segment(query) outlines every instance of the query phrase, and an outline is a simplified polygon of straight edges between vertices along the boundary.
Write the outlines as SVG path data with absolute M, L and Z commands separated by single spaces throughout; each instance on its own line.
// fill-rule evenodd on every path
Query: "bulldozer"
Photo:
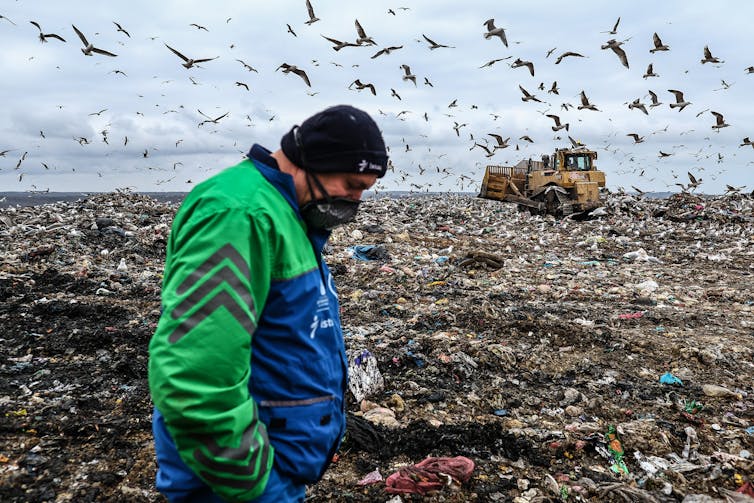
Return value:
M 605 174 L 596 168 L 597 153 L 583 146 L 557 149 L 551 157 L 543 154 L 540 161 L 526 159 L 513 166 L 489 165 L 486 169 L 479 197 L 516 203 L 520 211 L 528 211 L 532 214 L 549 214 L 558 217 L 586 213 L 602 205 L 599 189 L 605 186 Z

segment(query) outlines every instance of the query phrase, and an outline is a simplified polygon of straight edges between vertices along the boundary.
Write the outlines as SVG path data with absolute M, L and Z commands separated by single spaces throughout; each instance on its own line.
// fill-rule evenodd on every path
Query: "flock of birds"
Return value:
M 404 187 L 407 182 L 412 189 L 428 191 L 442 190 L 444 181 L 455 176 L 455 184 L 445 186 L 446 190 L 470 188 L 479 182 L 478 177 L 469 177 L 465 168 L 460 174 L 449 167 L 442 167 L 440 161 L 445 154 L 435 155 L 431 160 L 438 179 L 431 183 L 422 179 L 428 168 L 419 163 L 416 167 L 413 162 L 402 165 L 396 160 L 401 158 L 400 154 L 413 151 L 411 145 L 403 138 L 401 142 L 401 152 L 391 152 L 391 170 L 395 173 L 394 184 Z M 553 81 L 549 87 L 542 82 L 534 89 L 521 83 L 517 86 L 521 94 L 520 100 L 526 103 L 537 103 L 548 107 L 538 112 L 552 121 L 553 140 L 562 141 L 562 129 L 573 146 L 581 145 L 572 129 L 572 121 L 566 121 L 569 110 L 601 112 L 600 108 L 591 101 L 583 88 L 578 95 L 579 102 L 575 106 L 566 101 L 560 104 L 560 115 L 553 112 L 552 105 L 536 95 L 541 91 L 554 98 L 560 96 L 560 88 L 557 81 Z M 320 33 L 322 38 L 330 44 L 334 52 L 371 49 L 369 60 L 383 59 L 404 49 L 405 44 L 380 46 L 356 18 L 354 23 L 355 38 L 344 40 Z M 481 133 L 468 132 L 469 151 L 479 150 L 486 159 L 494 158 L 502 151 L 511 147 L 518 150 L 536 142 L 530 134 L 522 134 L 511 144 L 511 137 L 498 131 Z M 504 50 L 509 50 L 516 42 L 509 43 L 505 28 L 496 24 L 495 19 L 491 18 L 480 23 L 480 38 Z M 620 41 L 617 37 L 621 20 L 619 16 L 612 29 L 602 32 L 614 36 L 600 46 L 600 50 L 608 50 L 615 54 L 620 64 L 627 69 L 631 67 L 625 45 L 632 37 Z M 318 94 L 310 76 L 310 72 L 299 63 L 282 62 L 274 71 L 299 78 L 311 97 Z M 186 69 L 199 68 L 219 58 L 216 54 L 210 57 L 187 56 L 188 51 L 179 50 L 164 42 L 166 52 L 179 59 L 177 63 Z M 542 63 L 508 55 L 488 61 L 477 68 L 485 69 L 503 61 L 513 60 L 507 63 L 511 69 L 524 68 L 531 78 L 536 76 L 536 66 Z M 648 116 L 653 109 L 663 105 L 658 92 L 649 89 L 648 96 L 650 101 L 645 103 L 642 96 L 624 102 L 629 110 L 636 110 Z M 72 30 L 81 42 L 81 51 L 86 56 L 119 57 L 115 52 L 94 46 L 80 29 L 71 24 Z M 414 88 L 419 86 L 434 87 L 428 76 L 419 77 L 412 70 L 410 65 L 404 62 L 398 66 L 400 81 Z M 570 50 L 559 51 L 554 47 L 544 55 L 545 61 L 555 54 L 553 65 L 560 65 L 577 58 L 587 58 L 591 56 Z M 469 126 L 469 122 L 460 122 L 454 112 L 460 99 L 456 98 L 450 101 L 444 114 L 452 123 L 453 134 L 460 139 L 462 129 Z M 692 104 L 680 89 L 666 89 L 673 98 L 668 104 L 669 108 L 680 113 Z M 357 77 L 346 88 L 355 91 L 365 91 L 374 96 L 382 93 L 375 83 Z M 39 42 L 69 43 L 61 34 L 47 33 L 36 20 L 27 21 L 37 29 Z M 438 42 L 423 32 L 415 42 L 426 44 L 429 51 L 441 50 L 452 51 L 457 46 Z M 710 130 L 717 131 L 731 126 L 720 111 L 705 109 L 697 114 L 697 118 L 708 111 L 714 119 Z M 19 182 L 23 180 L 24 173 L 20 171 L 28 155 L 28 150 L 21 147 L 11 147 L 0 151 L 0 157 L 6 157 L 10 152 L 23 151 L 14 167 L 19 171 Z M 196 126 L 201 127 L 210 124 L 218 126 L 222 120 L 229 116 L 230 112 L 208 115 L 196 109 L 201 118 Z M 660 35 L 654 32 L 649 53 L 670 52 L 672 47 L 663 41 Z M 714 55 L 708 46 L 704 46 L 700 63 L 721 67 L 725 62 Z M 689 184 L 675 183 L 683 190 L 693 190 L 701 184 L 702 178 L 689 172 Z M 303 24 L 310 26 L 320 21 L 310 1 L 305 0 L 308 18 Z M 637 132 L 625 132 L 626 136 L 632 138 L 635 145 L 645 142 L 648 137 Z M 118 22 L 113 21 L 113 29 L 124 37 L 131 38 L 131 33 Z M 646 169 L 640 165 L 630 167 L 631 173 L 652 181 L 645 173 Z M 387 10 L 387 14 L 393 16 L 402 15 L 411 10 L 408 6 Z M 643 76 L 645 80 L 659 76 L 654 69 L 654 63 L 650 63 Z M 256 68 L 242 59 L 235 58 L 245 71 L 259 73 Z M 390 115 L 397 120 L 406 120 L 413 110 L 404 110 Z M 390 88 L 390 98 L 402 103 L 403 99 L 396 87 Z M 92 143 L 94 139 L 83 135 L 73 139 L 83 146 Z M 603 149 L 614 154 L 618 154 L 618 149 L 608 138 Z M 296 28 L 287 23 L 285 33 L 297 38 Z M 0 14 L 0 23 L 18 26 L 16 22 Z M 234 85 L 250 92 L 250 85 L 238 79 Z M 109 144 L 109 131 L 106 127 L 101 133 L 103 143 Z M 748 136 L 741 140 L 740 147 L 754 146 Z M 659 160 L 675 154 L 660 149 L 658 155 Z M 210 31 L 207 27 L 194 23 L 189 26 L 200 31 Z M 500 114 L 492 112 L 488 114 L 494 122 L 500 118 Z M 754 65 L 744 69 L 745 74 L 754 74 Z M 144 159 L 149 157 L 150 148 L 145 148 L 141 155 Z M 731 85 L 721 78 L 722 90 L 728 89 Z M 425 112 L 421 115 L 426 123 L 430 121 L 429 114 Z M 127 75 L 122 70 L 116 69 L 108 73 Z M 105 108 L 88 115 L 100 115 L 109 109 Z M 173 170 L 184 164 L 179 161 L 173 163 Z M 199 84 L 192 75 L 189 79 L 194 86 Z M 334 67 L 343 67 L 341 63 L 332 60 Z M 663 130 L 652 132 L 658 134 L 669 130 L 667 125 Z M 174 176 L 157 183 L 166 183 L 173 180 Z M 177 148 L 184 140 L 180 139 L 174 143 Z M 312 60 L 312 66 L 319 66 L 318 60 Z M 379 114 L 388 116 L 387 112 L 377 109 Z M 625 157 L 630 161 L 634 160 L 629 152 Z M 478 110 L 477 105 L 471 105 L 469 110 Z M 45 169 L 49 169 L 49 164 L 40 162 Z M 129 140 L 125 135 L 123 145 L 127 145 Z M 247 121 L 252 124 L 252 118 L 246 114 Z M 701 150 L 696 156 L 701 157 L 705 155 Z M 41 138 L 45 138 L 44 131 L 40 131 Z M 719 162 L 724 158 L 718 152 Z M 673 177 L 678 179 L 678 174 L 674 172 Z M 727 186 L 731 191 L 738 188 Z M 274 120 L 275 114 L 268 120 Z M 159 37 L 149 37 L 153 40 Z

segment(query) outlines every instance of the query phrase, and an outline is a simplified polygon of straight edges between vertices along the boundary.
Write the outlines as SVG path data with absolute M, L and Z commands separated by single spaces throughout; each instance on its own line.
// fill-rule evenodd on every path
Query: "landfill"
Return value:
M 533 216 L 509 204 L 456 194 L 373 198 L 364 202 L 356 221 L 335 230 L 324 253 L 338 286 L 351 380 L 347 394 L 348 428 L 342 446 L 321 482 L 307 489 L 307 501 L 391 502 L 426 501 L 556 502 L 713 502 L 754 501 L 754 196 L 735 193 L 711 197 L 680 192 L 662 200 L 614 192 L 590 219 Z M 178 205 L 119 190 L 67 202 L 0 208 L 0 501 L 165 501 L 154 488 L 156 465 L 151 437 L 151 404 L 147 383 L 148 344 L 160 315 L 160 290 L 167 238 Z

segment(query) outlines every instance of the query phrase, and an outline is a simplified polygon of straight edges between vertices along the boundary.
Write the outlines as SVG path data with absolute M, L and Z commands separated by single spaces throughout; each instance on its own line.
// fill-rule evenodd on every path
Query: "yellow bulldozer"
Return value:
M 590 211 L 602 205 L 599 189 L 605 186 L 605 174 L 596 167 L 597 152 L 581 146 L 576 148 L 565 148 L 557 149 L 552 157 L 543 154 L 541 162 L 530 159 L 523 160 L 514 166 L 503 166 L 495 165 L 487 166 L 479 197 L 516 203 L 521 211 L 529 210 L 532 214 L 548 214 L 558 216 L 563 216 Z

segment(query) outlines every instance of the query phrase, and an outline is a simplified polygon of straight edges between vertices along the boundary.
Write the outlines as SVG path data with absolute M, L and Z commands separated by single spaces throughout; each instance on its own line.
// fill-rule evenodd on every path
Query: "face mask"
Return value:
M 303 205 L 300 209 L 301 216 L 309 228 L 314 228 L 327 230 L 331 230 L 340 225 L 353 221 L 355 218 L 361 201 L 341 197 L 329 198 L 311 201 Z

